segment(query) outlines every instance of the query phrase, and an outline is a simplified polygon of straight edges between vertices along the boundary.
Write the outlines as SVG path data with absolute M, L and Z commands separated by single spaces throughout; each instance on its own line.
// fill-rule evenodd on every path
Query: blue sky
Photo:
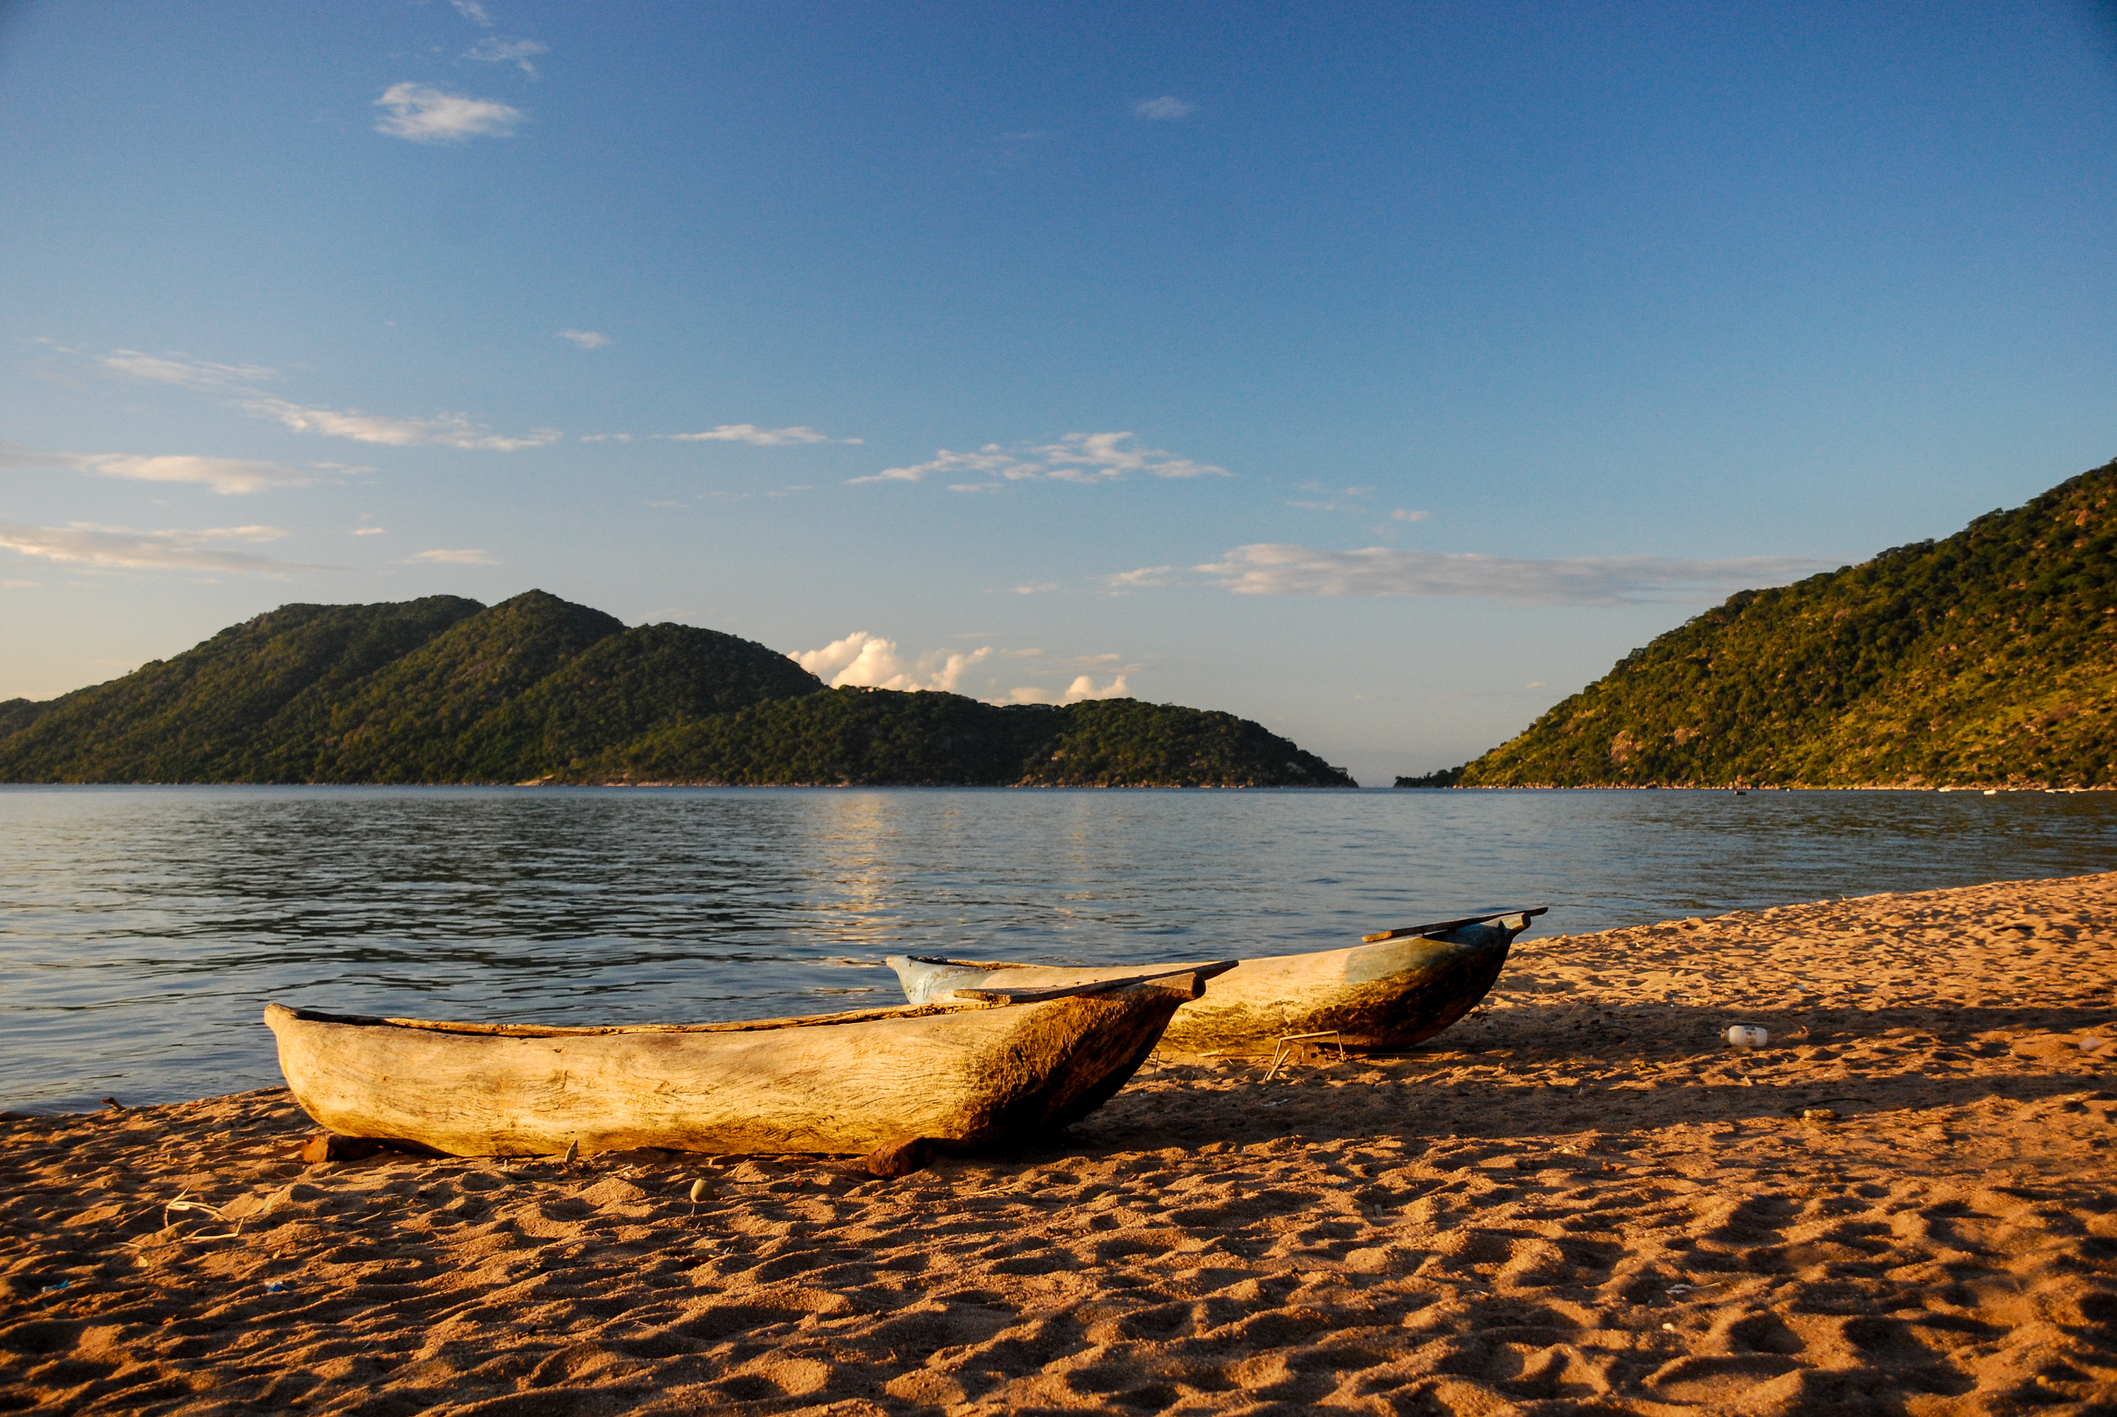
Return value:
M 1732 589 L 1784 580 L 1956 527 L 2117 455 L 2116 24 L 2088 5 L 1583 6 L 557 6 L 493 3 L 81 4 L 0 7 L 0 696 L 44 697 L 116 675 L 276 604 L 550 591 L 636 621 L 675 619 L 757 638 L 838 679 L 1042 700 L 1111 692 L 1242 712 L 1375 782 L 1464 760 Z

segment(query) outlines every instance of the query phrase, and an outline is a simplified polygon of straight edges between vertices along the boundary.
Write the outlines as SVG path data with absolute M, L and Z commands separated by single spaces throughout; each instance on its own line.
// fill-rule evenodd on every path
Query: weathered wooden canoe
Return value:
M 1512 941 L 1544 907 L 1439 922 L 1371 936 L 1367 944 L 1336 950 L 1244 960 L 1214 983 L 1209 994 L 1178 1009 L 1162 1040 L 1171 1048 L 1193 1052 L 1258 1050 L 1289 1034 L 1335 1032 L 1345 1047 L 1378 1050 L 1410 1048 L 1436 1035 L 1473 1008 L 1498 980 Z M 888 959 L 914 1004 L 960 989 L 999 986 L 1055 986 L 1121 976 L 1127 967 L 1047 966 L 892 955 Z
M 921 1140 L 962 1151 L 1052 1134 L 1099 1106 L 1123 1086 L 1154 1047 L 1177 1007 L 1201 996 L 1205 979 L 1234 966 L 1232 960 L 1049 988 L 996 987 L 975 997 L 904 1008 L 702 1025 L 566 1028 L 341 1016 L 269 1004 L 264 1019 L 277 1036 L 281 1068 L 297 1100 L 320 1125 L 343 1136 L 409 1143 L 456 1155 L 545 1155 L 649 1146 L 710 1153 L 865 1153 Z

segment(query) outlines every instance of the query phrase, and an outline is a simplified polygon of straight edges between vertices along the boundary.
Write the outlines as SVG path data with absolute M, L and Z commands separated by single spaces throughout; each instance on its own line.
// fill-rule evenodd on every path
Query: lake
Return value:
M 540 1022 L 696 1021 L 818 1012 L 901 1001 L 882 955 L 903 952 L 1092 963 L 1242 956 L 1340 947 L 1367 931 L 1500 907 L 1550 904 L 1538 936 L 1821 898 L 2092 872 L 2117 867 L 2117 794 L 1593 792 L 0 787 L 0 1108 L 61 1110 L 184 1099 L 279 1083 L 271 1036 L 258 1019 L 266 1000 L 349 1012 Z

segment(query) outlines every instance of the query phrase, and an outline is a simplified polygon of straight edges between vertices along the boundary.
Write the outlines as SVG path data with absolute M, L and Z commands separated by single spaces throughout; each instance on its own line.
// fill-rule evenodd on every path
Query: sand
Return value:
M 838 1160 L 611 1154 L 564 1163 L 380 1157 L 304 1166 L 297 1154 L 309 1124 L 282 1090 L 129 1111 L 0 1122 L 0 1407 L 59 1412 L 905 1412 L 1822 1413 L 2117 1412 L 2117 1180 L 2113 1166 L 2117 874 L 1801 905 L 1578 937 L 1522 940 L 1488 1007 L 1413 1055 L 1340 1061 L 1309 1055 L 1268 1083 L 1263 1059 L 1163 1058 L 1061 1146 L 875 1181 Z M 1731 1022 L 1765 1025 L 1773 1045 L 1748 1055 L 1716 1041 Z

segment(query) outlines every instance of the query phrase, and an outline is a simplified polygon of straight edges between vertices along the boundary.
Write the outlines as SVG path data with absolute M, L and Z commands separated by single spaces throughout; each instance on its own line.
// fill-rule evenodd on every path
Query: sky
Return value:
M 673 620 L 757 639 L 834 681 L 1047 703 L 1121 694 L 1252 717 L 1373 784 L 1466 761 L 1734 589 L 1782 583 L 1961 527 L 2117 455 L 2117 18 L 2092 4 L 1118 4 L 544 5 L 505 0 L 184 6 L 76 0 L 0 6 L 0 693 L 41 699 L 119 675 L 277 605 L 550 592 L 638 623 Z

